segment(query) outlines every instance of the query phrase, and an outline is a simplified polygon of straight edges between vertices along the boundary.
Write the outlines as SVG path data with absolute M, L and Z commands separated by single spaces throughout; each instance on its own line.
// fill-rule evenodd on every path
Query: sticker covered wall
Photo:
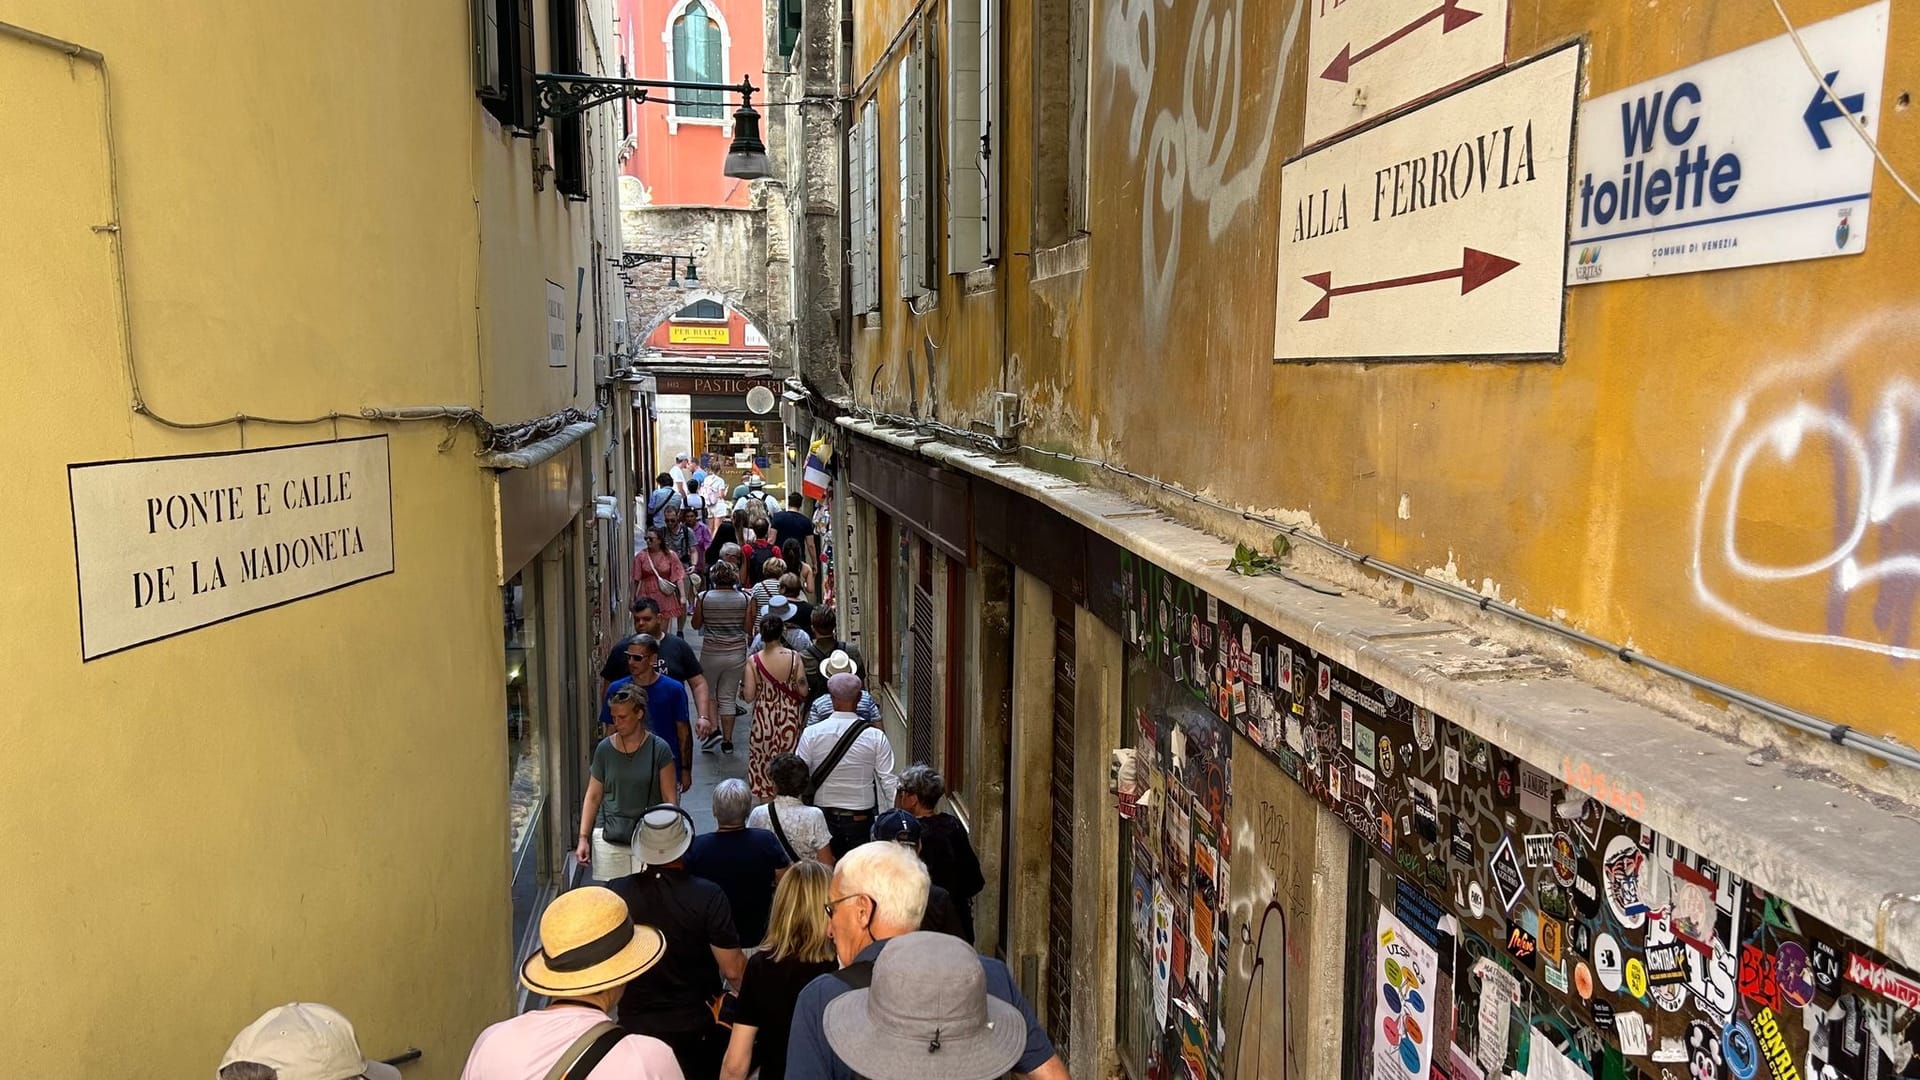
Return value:
M 1632 818 L 1646 801 L 1626 780 L 1577 761 L 1528 763 L 1138 559 L 1123 557 L 1133 680 L 1162 685 L 1160 715 L 1180 714 L 1206 747 L 1219 747 L 1213 726 L 1261 754 L 1365 843 L 1377 868 L 1372 907 L 1347 932 L 1350 957 L 1366 956 L 1366 983 L 1348 1004 L 1366 1019 L 1357 1051 L 1368 1076 L 1679 1078 L 1758 1080 L 1796 1075 L 1823 1080 L 1920 1078 L 1920 979 L 1712 861 L 1712 853 L 1687 851 Z M 1224 809 L 1216 809 L 1207 782 L 1192 788 L 1193 819 L 1235 820 L 1244 815 L 1231 779 L 1251 769 L 1244 760 L 1222 770 Z M 1211 1060 L 1205 1076 L 1265 1076 Z M 1390 935 L 1409 955 L 1382 953 L 1378 939 Z M 1191 782 L 1197 763 L 1192 745 L 1179 769 Z M 1418 990 L 1420 1009 L 1409 1015 L 1410 987 Z

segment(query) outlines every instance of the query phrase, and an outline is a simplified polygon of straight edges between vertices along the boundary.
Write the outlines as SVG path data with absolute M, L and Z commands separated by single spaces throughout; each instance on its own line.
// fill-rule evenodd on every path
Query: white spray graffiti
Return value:
M 1255 198 L 1265 174 L 1280 111 L 1280 93 L 1305 4 L 1290 3 L 1287 23 L 1279 38 L 1279 56 L 1272 58 L 1272 89 L 1266 95 L 1251 95 L 1246 88 L 1244 0 L 1193 0 L 1185 61 L 1178 86 L 1158 87 L 1159 21 L 1163 9 L 1170 13 L 1176 0 L 1121 0 L 1107 19 L 1104 46 L 1117 108 L 1119 90 L 1132 95 L 1127 154 L 1142 170 L 1141 250 L 1143 295 L 1151 331 L 1163 331 L 1178 270 L 1185 213 L 1193 204 L 1205 205 L 1209 240 L 1219 242 L 1242 210 Z M 1242 141 L 1241 112 L 1244 105 L 1266 115 L 1256 141 Z M 1178 90 L 1179 109 L 1164 104 L 1154 111 L 1150 129 L 1146 121 L 1155 99 L 1170 101 Z
M 1920 415 L 1920 384 L 1895 375 L 1883 382 L 1865 423 L 1857 425 L 1850 409 L 1822 390 L 1860 365 L 1854 361 L 1908 350 L 1920 331 L 1920 310 L 1887 313 L 1860 321 L 1815 355 L 1767 368 L 1733 404 L 1729 420 L 1710 453 L 1696 508 L 1692 578 L 1700 602 L 1747 631 L 1776 640 L 1850 648 L 1906 659 L 1920 658 L 1910 641 L 1914 601 L 1920 594 L 1920 536 L 1897 516 L 1920 505 L 1920 483 L 1907 435 Z M 1833 543 L 1820 557 L 1778 566 L 1747 557 L 1740 549 L 1741 509 L 1754 465 L 1791 465 L 1804 449 L 1817 442 L 1834 461 L 1834 505 L 1815 512 L 1831 516 Z M 1757 589 L 1769 582 L 1824 581 L 1833 596 L 1842 599 L 1868 586 L 1879 590 L 1876 617 L 1888 640 L 1872 640 L 1844 632 L 1844 606 L 1830 606 L 1824 630 L 1781 625 L 1777 614 L 1756 614 L 1720 593 L 1715 581 L 1729 576 Z

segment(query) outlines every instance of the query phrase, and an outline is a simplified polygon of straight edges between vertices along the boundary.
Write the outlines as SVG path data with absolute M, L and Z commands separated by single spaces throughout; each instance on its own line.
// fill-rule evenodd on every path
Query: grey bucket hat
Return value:
M 874 964 L 870 988 L 847 992 L 828 1004 L 823 1017 L 824 1032 L 833 1050 L 853 1072 L 870 1080 L 992 1080 L 1007 1075 L 1023 1054 L 1027 1038 L 1025 1019 L 1016 1007 L 989 995 L 979 955 L 964 940 L 945 934 L 922 931 L 889 939 Z

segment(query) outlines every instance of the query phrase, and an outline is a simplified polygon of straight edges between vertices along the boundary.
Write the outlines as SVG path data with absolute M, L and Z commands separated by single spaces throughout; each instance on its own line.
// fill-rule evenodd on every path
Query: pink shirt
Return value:
M 591 1007 L 560 1006 L 523 1014 L 488 1027 L 476 1040 L 460 1080 L 543 1080 L 562 1053 L 593 1026 L 610 1018 Z M 595 1074 L 640 1080 L 685 1080 L 668 1045 L 651 1037 L 634 1035 L 621 1040 Z

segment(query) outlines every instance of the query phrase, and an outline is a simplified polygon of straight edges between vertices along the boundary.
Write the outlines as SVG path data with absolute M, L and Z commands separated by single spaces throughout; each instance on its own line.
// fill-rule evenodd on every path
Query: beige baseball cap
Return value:
M 219 1069 L 238 1062 L 252 1062 L 274 1068 L 281 1080 L 401 1080 L 400 1070 L 385 1063 L 369 1061 L 362 1055 L 351 1024 L 339 1011 L 322 1004 L 295 1002 L 269 1010 L 236 1036 L 222 1058 Z

